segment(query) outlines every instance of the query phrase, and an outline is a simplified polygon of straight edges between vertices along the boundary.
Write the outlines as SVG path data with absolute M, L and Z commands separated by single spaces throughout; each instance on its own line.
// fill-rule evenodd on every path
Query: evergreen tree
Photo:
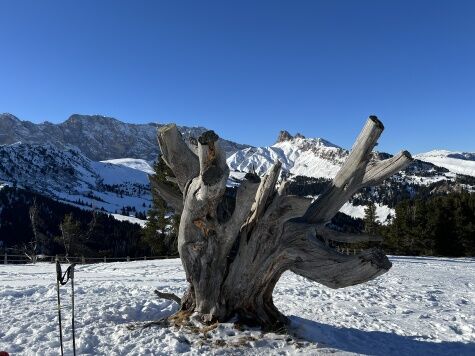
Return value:
M 442 196 L 434 196 L 427 198 L 401 201 L 396 207 L 396 216 L 391 225 L 382 228 L 382 233 L 385 238 L 385 247 L 390 253 L 408 255 L 463 256 L 475 256 L 475 193 L 459 192 L 461 193 L 452 193 Z
M 376 206 L 374 202 L 370 202 L 367 206 L 364 211 L 365 212 L 364 221 L 364 231 L 369 234 L 373 235 L 377 234 L 378 227 L 379 225 L 377 221 Z
M 180 223 L 176 221 L 177 217 L 168 208 L 166 203 L 156 191 L 156 184 L 160 183 L 178 187 L 175 184 L 168 181 L 166 177 L 174 177 L 171 171 L 160 156 L 157 160 L 154 166 L 154 170 L 155 174 L 149 176 L 150 184 L 152 188 L 152 207 L 148 212 L 148 217 L 146 225 L 143 231 L 143 240 L 149 247 L 153 255 L 172 255 L 176 254 L 177 246 L 176 235 L 177 237 L 177 230 L 176 225 Z

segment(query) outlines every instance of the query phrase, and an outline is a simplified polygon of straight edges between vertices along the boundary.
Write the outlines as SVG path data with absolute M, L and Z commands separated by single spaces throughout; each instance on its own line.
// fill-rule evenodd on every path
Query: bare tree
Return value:
M 38 250 L 40 243 L 39 220 L 39 214 L 37 202 L 36 197 L 33 200 L 33 205 L 29 209 L 29 216 L 33 232 L 33 236 L 32 240 L 28 242 L 23 244 L 22 248 L 23 252 L 28 258 L 31 262 L 36 263 L 38 256 Z
M 89 240 L 97 223 L 97 213 L 94 209 L 92 218 L 88 225 L 86 232 L 82 230 L 81 223 L 75 219 L 72 213 L 65 215 L 63 220 L 59 226 L 61 234 L 58 238 L 60 242 L 63 246 L 65 251 L 65 257 L 69 262 L 70 253 L 75 253 L 79 252 L 84 249 L 84 243 Z
M 350 154 L 328 189 L 315 200 L 288 194 L 286 181 L 277 186 L 282 163 L 276 162 L 263 178 L 249 172 L 231 200 L 226 187 L 229 172 L 224 153 L 220 148 L 217 135 L 211 130 L 201 135 L 195 147 L 186 145 L 174 123 L 159 128 L 158 139 L 164 160 L 173 172 L 181 195 L 164 183 L 155 187 L 159 193 L 181 216 L 178 240 L 179 252 L 190 288 L 182 298 L 180 311 L 168 320 L 177 322 L 195 313 L 204 322 L 225 321 L 236 316 L 241 322 L 260 325 L 265 329 L 280 329 L 289 321 L 273 304 L 272 292 L 282 273 L 288 270 L 329 287 L 340 288 L 362 283 L 380 276 L 391 268 L 391 263 L 380 249 L 369 249 L 355 255 L 340 254 L 328 244 L 331 240 L 349 243 L 374 240 L 376 236 L 347 234 L 330 229 L 327 225 L 345 202 L 361 188 L 377 184 L 405 167 L 413 159 L 406 150 L 384 161 L 371 161 L 371 152 L 384 128 L 376 116 L 370 116 L 356 140 Z

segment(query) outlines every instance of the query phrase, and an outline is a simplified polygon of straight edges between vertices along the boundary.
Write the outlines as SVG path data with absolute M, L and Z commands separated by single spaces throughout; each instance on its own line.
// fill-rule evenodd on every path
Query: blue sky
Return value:
M 349 148 L 368 114 L 377 114 L 387 126 L 378 149 L 392 153 L 404 147 L 415 153 L 436 148 L 475 151 L 475 1 L 364 1 L 117 1 L 47 1 L 0 0 L 0 110 L 34 122 L 62 122 L 72 113 L 101 114 L 136 123 L 167 122 L 212 128 L 225 138 L 255 145 L 272 144 L 281 128 L 311 137 L 322 137 Z

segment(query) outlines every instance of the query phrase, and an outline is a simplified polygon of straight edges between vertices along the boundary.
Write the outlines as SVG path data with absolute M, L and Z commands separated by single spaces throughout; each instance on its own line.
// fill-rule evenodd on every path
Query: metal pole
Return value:
M 8 262 L 7 254 L 5 251 L 4 258 L 4 263 L 5 265 L 9 263 Z
M 61 317 L 60 295 L 60 287 L 61 271 L 61 267 L 58 260 L 57 262 L 56 260 L 57 281 L 57 301 L 58 311 L 59 331 L 60 340 L 61 354 L 62 356 L 64 355 L 63 350 L 62 326 Z
M 76 352 L 75 335 L 75 330 L 74 311 L 74 305 L 75 307 L 74 300 L 74 271 L 75 263 L 70 266 L 71 289 L 72 295 L 71 293 L 72 313 L 72 328 L 73 348 L 73 355 L 76 356 Z

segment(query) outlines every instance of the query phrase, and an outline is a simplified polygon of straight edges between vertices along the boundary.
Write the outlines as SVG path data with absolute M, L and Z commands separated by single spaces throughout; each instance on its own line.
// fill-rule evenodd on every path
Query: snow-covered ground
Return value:
M 147 222 L 147 220 L 138 219 L 138 218 L 131 216 L 127 216 L 119 214 L 109 214 L 112 216 L 117 220 L 120 221 L 127 221 L 131 223 L 140 225 L 141 227 L 145 227 Z
M 128 158 L 123 158 L 121 159 L 116 159 L 101 161 L 103 163 L 107 163 L 124 166 L 127 167 L 141 171 L 151 175 L 155 174 L 154 170 L 153 169 L 148 162 L 142 159 Z
M 130 331 L 126 328 L 130 323 L 158 319 L 175 311 L 178 306 L 169 301 L 157 299 L 152 292 L 155 288 L 180 294 L 185 290 L 184 274 L 179 260 L 161 260 L 85 265 L 77 266 L 76 282 L 76 332 L 78 355 L 166 355 L 175 353 L 196 354 L 238 354 L 242 355 L 295 354 L 315 355 L 320 354 L 421 355 L 475 355 L 475 259 L 392 257 L 393 267 L 389 273 L 366 284 L 340 290 L 332 290 L 287 272 L 277 285 L 274 295 L 276 306 L 292 319 L 292 337 L 263 333 L 256 330 L 237 331 L 231 324 L 222 325 L 205 335 L 177 329 L 155 327 Z M 40 263 L 35 265 L 0 265 L 0 349 L 15 355 L 57 355 L 59 351 L 54 264 Z M 70 284 L 62 288 L 65 354 L 71 354 L 70 301 Z
M 348 215 L 354 218 L 364 219 L 366 206 L 362 205 L 354 205 L 349 202 L 346 202 L 339 211 Z M 395 217 L 395 209 L 390 208 L 386 205 L 381 204 L 377 203 L 379 204 L 375 204 L 376 208 L 376 213 L 377 219 L 380 223 L 385 224 L 388 222 L 388 216 Z
M 429 152 L 418 154 L 414 157 L 422 161 L 429 162 L 438 166 L 443 167 L 455 173 L 467 175 L 471 176 L 475 176 L 475 159 L 474 161 L 475 153 L 458 152 L 454 152 L 445 150 L 434 150 Z

